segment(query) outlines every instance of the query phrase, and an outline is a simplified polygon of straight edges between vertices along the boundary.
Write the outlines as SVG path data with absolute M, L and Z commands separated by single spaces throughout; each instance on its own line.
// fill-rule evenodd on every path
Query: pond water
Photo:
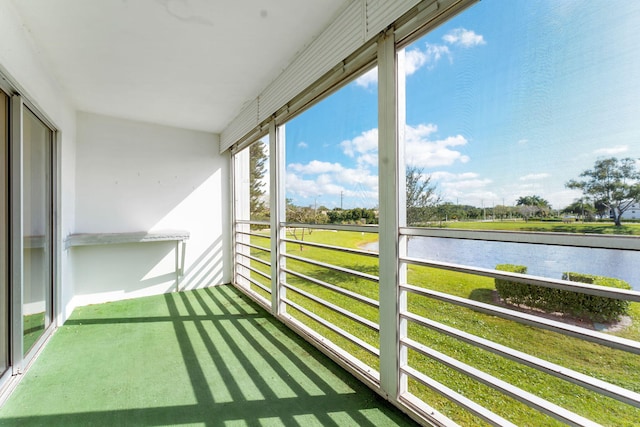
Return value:
M 408 250 L 410 257 L 432 260 L 485 268 L 494 268 L 498 264 L 514 264 L 527 266 L 529 275 L 560 279 L 564 271 L 576 272 L 617 278 L 628 282 L 634 290 L 640 290 L 640 251 L 627 251 L 604 249 L 582 248 L 514 243 L 426 237 L 411 237 Z M 366 246 L 368 250 L 378 251 L 378 242 Z

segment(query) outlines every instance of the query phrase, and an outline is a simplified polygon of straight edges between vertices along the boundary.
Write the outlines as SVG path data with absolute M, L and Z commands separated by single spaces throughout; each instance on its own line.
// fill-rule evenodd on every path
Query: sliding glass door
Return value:
M 9 367 L 9 296 L 8 273 L 8 157 L 8 105 L 9 99 L 7 95 L 0 90 L 0 377 L 4 374 Z
M 0 401 L 4 389 L 11 386 L 36 354 L 53 329 L 55 317 L 54 313 L 56 245 L 55 216 L 56 196 L 56 134 L 48 120 L 9 85 L 7 79 L 0 78 L 0 142 Z
M 23 352 L 25 356 L 52 322 L 53 266 L 52 175 L 52 144 L 53 132 L 28 109 L 24 107 L 23 122 L 23 244 L 23 300 L 22 305 L 23 327 Z

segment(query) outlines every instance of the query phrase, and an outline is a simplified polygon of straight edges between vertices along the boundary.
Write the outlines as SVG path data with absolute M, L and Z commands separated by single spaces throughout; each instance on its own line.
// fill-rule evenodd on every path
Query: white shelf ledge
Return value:
M 185 241 L 189 239 L 190 235 L 189 231 L 179 230 L 171 230 L 169 231 L 147 232 L 105 233 L 90 233 L 70 234 L 65 240 L 65 248 L 80 246 L 135 243 L 171 241 Z

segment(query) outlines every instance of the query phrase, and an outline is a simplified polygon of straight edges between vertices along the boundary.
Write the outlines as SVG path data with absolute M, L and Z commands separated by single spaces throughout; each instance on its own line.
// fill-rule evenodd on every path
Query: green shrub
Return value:
M 535 293 L 534 286 L 497 278 L 495 280 L 495 286 L 498 293 L 502 299 L 510 303 L 519 305 L 521 304 L 529 306 L 532 302 L 531 299 Z M 498 264 L 495 269 L 497 270 L 516 273 L 525 274 L 527 273 L 527 267 L 525 266 L 509 264 Z
M 566 312 L 579 316 L 584 316 L 596 321 L 614 321 L 629 313 L 629 301 L 574 292 L 564 291 L 559 291 L 562 292 L 561 299 L 562 311 Z M 632 289 L 628 283 L 622 280 L 608 277 L 571 272 L 564 272 L 562 278 L 564 280 L 628 290 Z
M 495 283 L 496 289 L 501 298 L 508 303 L 540 309 L 547 312 L 557 312 L 600 322 L 614 321 L 627 314 L 629 310 L 629 301 L 592 295 L 576 292 L 520 283 L 496 278 Z M 561 279 L 577 282 L 624 289 L 631 289 L 630 285 L 626 282 L 618 279 L 572 272 L 565 272 Z M 527 270 L 526 266 L 507 264 L 496 265 L 496 270 L 525 274 Z

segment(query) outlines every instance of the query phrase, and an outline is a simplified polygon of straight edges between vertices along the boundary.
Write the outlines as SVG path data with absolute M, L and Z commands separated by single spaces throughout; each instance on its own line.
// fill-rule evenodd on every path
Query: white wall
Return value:
M 45 59 L 38 52 L 28 35 L 28 31 L 23 26 L 19 15 L 10 2 L 6 0 L 0 0 L 0 71 L 9 78 L 11 84 L 18 88 L 19 93 L 34 103 L 38 110 L 47 116 L 60 133 L 60 148 L 61 180 L 59 188 L 61 195 L 61 209 L 59 213 L 62 223 L 62 236 L 69 234 L 74 228 L 75 178 L 75 140 L 76 124 L 75 112 L 68 100 L 63 89 L 58 85 Z M 70 304 L 73 294 L 73 279 L 70 266 L 71 262 L 67 253 L 63 253 L 61 258 L 61 273 L 62 281 L 60 291 L 61 310 L 60 319 L 64 320 L 73 308 Z
M 45 58 L 30 39 L 28 32 L 10 1 L 0 0 L 0 70 L 15 88 L 54 124 L 60 135 L 61 182 L 58 188 L 61 199 L 61 238 L 76 233 L 147 231 L 167 229 L 183 229 L 192 233 L 186 249 L 186 274 L 181 282 L 185 289 L 229 282 L 231 278 L 228 155 L 220 155 L 218 137 L 211 134 L 139 123 L 83 113 L 76 114 Z M 170 288 L 175 267 L 174 253 L 175 247 L 172 243 L 137 244 L 65 249 L 61 255 L 60 320 L 64 322 L 76 305 L 161 292 Z
M 230 282 L 231 275 L 229 159 L 228 154 L 219 154 L 219 139 L 217 135 L 125 120 L 87 113 L 77 113 L 76 233 L 113 233 L 174 230 L 186 230 L 191 234 L 186 246 L 185 275 L 181 282 L 181 288 L 188 289 Z M 78 305 L 155 294 L 172 290 L 175 284 L 175 244 L 167 242 L 71 247 L 75 288 L 74 303 Z

